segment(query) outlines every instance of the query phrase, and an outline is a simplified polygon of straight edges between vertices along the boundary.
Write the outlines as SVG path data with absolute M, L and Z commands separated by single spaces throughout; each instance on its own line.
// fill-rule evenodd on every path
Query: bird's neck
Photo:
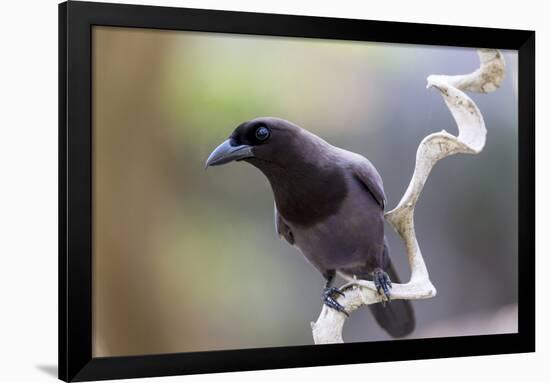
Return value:
M 258 163 L 254 165 L 260 169 L 268 179 L 272 188 L 277 209 L 285 221 L 303 226 L 311 226 L 323 220 L 328 216 L 337 212 L 347 193 L 346 181 L 343 171 L 335 166 L 325 166 L 308 163 L 303 162 L 295 162 L 290 166 L 285 166 L 269 163 Z

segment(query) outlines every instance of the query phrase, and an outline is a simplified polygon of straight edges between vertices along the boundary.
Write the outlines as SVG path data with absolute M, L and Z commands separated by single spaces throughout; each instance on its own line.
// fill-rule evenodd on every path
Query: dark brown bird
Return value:
M 269 180 L 275 198 L 275 221 L 277 233 L 289 243 L 299 248 L 306 258 L 327 280 L 322 294 L 323 300 L 327 306 L 347 314 L 335 298 L 344 293 L 331 285 L 337 272 L 362 279 L 373 280 L 379 292 L 389 300 L 391 296 L 391 282 L 400 282 L 391 262 L 384 234 L 384 219 L 385 197 L 382 180 L 374 166 L 363 156 L 333 146 L 317 136 L 287 121 L 266 116 L 243 123 L 236 128 L 229 138 L 213 151 L 206 162 L 207 167 L 243 160 L 258 168 Z M 415 325 L 413 309 L 410 301 L 399 300 L 384 304 L 375 304 L 369 306 L 378 323 L 393 337 L 401 337 L 410 333 Z

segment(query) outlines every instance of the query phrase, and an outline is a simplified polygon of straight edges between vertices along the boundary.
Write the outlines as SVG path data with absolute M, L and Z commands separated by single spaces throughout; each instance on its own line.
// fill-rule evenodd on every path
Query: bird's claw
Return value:
M 345 296 L 345 294 L 339 289 L 335 287 L 326 287 L 322 293 L 322 298 L 325 305 L 335 310 L 344 314 L 349 318 L 349 313 L 345 309 L 336 299 L 335 296 Z
M 376 288 L 377 292 L 382 295 L 385 301 L 391 301 L 391 295 L 390 290 L 392 287 L 392 283 L 387 273 L 379 269 L 374 271 L 373 276 L 374 283 Z

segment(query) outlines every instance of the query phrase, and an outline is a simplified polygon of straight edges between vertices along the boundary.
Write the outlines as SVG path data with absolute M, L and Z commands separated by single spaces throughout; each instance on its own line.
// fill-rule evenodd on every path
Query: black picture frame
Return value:
M 68 1 L 59 5 L 59 356 L 59 378 L 66 381 L 78 381 L 298 367 L 482 355 L 533 352 L 535 348 L 535 143 L 535 32 L 531 31 L 390 22 L 193 9 Z M 519 303 L 518 334 L 510 334 L 403 340 L 377 342 L 377 352 L 367 343 L 356 343 L 269 348 L 198 352 L 120 357 L 92 358 L 92 219 L 91 30 L 94 25 L 297 37 L 508 49 L 519 50 L 518 82 L 519 86 L 519 218 L 518 297 Z

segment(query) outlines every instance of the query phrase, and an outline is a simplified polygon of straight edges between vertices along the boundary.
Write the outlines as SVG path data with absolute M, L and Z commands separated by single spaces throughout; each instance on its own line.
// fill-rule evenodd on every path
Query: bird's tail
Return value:
M 377 322 L 391 336 L 397 338 L 403 337 L 411 333 L 415 327 L 415 317 L 413 308 L 411 302 L 407 300 L 395 300 L 388 302 L 368 305 Z M 389 250 L 387 244 L 384 245 L 384 257 L 387 262 L 385 270 L 393 283 L 400 283 L 400 280 L 389 256 Z

